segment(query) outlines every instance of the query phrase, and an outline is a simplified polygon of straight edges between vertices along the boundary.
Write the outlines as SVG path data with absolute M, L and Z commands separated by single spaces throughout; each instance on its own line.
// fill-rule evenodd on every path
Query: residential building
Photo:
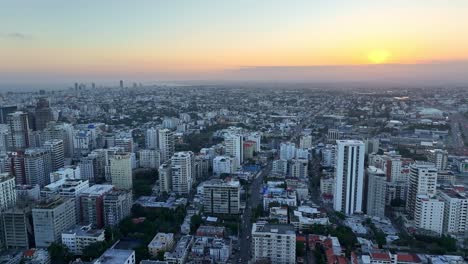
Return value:
M 92 229 L 90 225 L 80 226 L 82 225 L 77 225 L 61 233 L 61 240 L 62 244 L 68 248 L 70 252 L 75 255 L 80 255 L 83 253 L 83 249 L 90 245 L 94 243 L 101 242 L 105 241 L 105 229 Z
M 428 151 L 428 162 L 435 164 L 436 168 L 439 170 L 445 170 L 447 167 L 448 153 L 446 150 L 438 149 L 433 149 Z
M 122 189 L 131 190 L 133 186 L 132 173 L 132 161 L 130 153 L 118 153 L 110 157 L 110 172 L 112 183 L 117 189 Z
M 9 113 L 6 120 L 9 127 L 10 134 L 8 140 L 8 149 L 13 151 L 22 150 L 30 146 L 29 137 L 30 130 L 30 126 L 27 113 L 19 111 L 13 113 Z
M 97 184 L 92 186 L 80 193 L 80 210 L 81 214 L 80 218 L 82 223 L 86 225 L 90 223 L 93 228 L 102 228 L 105 222 L 104 219 L 104 198 L 106 194 L 113 190 L 114 186 L 106 184 Z
M 203 198 L 204 212 L 210 214 L 240 214 L 240 185 L 239 181 L 226 181 L 219 179 L 214 179 L 204 183 L 203 191 L 204 189 Z
M 159 177 L 159 192 L 164 193 L 162 192 L 170 193 L 172 190 L 172 167 L 169 161 L 159 166 L 159 171 L 158 169 Z
M 146 130 L 145 143 L 146 148 L 149 149 L 157 149 L 159 148 L 158 135 L 158 129 L 157 129 L 153 127 Z
M 453 189 L 442 189 L 438 194 L 439 199 L 444 202 L 444 222 L 443 229 L 444 233 L 453 234 L 462 234 L 468 231 L 468 198 L 460 193 L 457 192 Z
M 175 247 L 171 252 L 165 252 L 164 256 L 164 260 L 172 264 L 185 264 L 194 240 L 194 237 L 190 235 L 185 235 L 180 238 Z
M 105 226 L 117 226 L 124 218 L 128 217 L 131 213 L 131 208 L 133 203 L 133 199 L 132 192 L 128 190 L 112 190 L 104 195 L 104 220 Z
M 171 157 L 172 177 L 172 191 L 180 195 L 186 195 L 191 192 L 194 179 L 194 154 L 190 151 L 185 152 L 177 152 Z
M 33 239 L 34 235 L 33 232 L 32 209 L 29 205 L 19 207 L 15 207 L 8 209 L 2 213 L 2 229 L 4 233 L 5 245 L 6 249 L 27 249 L 33 247 Z
M 296 235 L 294 226 L 287 224 L 276 224 L 254 223 L 252 229 L 253 262 L 265 260 L 273 263 L 278 263 L 291 264 L 296 263 Z
M 140 167 L 144 168 L 153 169 L 157 169 L 160 165 L 160 152 L 159 150 L 151 149 L 144 149 L 139 151 L 139 157 Z
M 44 148 L 49 151 L 51 158 L 51 167 L 52 171 L 56 171 L 65 166 L 64 159 L 65 161 L 64 150 L 64 144 L 63 140 L 57 139 L 53 139 L 47 141 L 43 143 Z
M 290 176 L 294 178 L 307 178 L 308 176 L 308 160 L 304 159 L 293 159 L 290 166 Z
M 416 200 L 414 216 L 414 222 L 416 227 L 420 229 L 427 230 L 434 232 L 439 235 L 441 235 L 443 231 L 444 221 L 444 202 L 437 199 L 431 198 L 426 195 L 417 195 Z
M 133 250 L 119 249 L 111 248 L 107 250 L 99 257 L 99 258 L 92 263 L 93 264 L 136 264 L 136 260 L 135 251 Z
M 230 133 L 225 136 L 224 143 L 226 147 L 226 154 L 230 156 L 234 157 L 236 168 L 240 167 L 243 162 L 244 158 L 243 149 L 243 136 L 239 134 L 234 133 Z
M 236 171 L 237 168 L 235 158 L 227 156 L 216 156 L 213 160 L 213 173 L 216 177 L 222 174 L 230 174 Z
M 162 251 L 166 252 L 171 251 L 173 246 L 174 246 L 175 242 L 173 233 L 164 233 L 158 232 L 152 240 L 148 245 L 148 251 L 151 256 L 155 258 L 157 257 L 159 252 Z
M 16 204 L 16 197 L 15 186 L 16 186 L 14 177 L 12 176 L 8 173 L 0 173 L 0 212 L 2 212 L 7 209 L 10 208 L 14 207 Z
M 33 185 L 37 184 L 42 187 L 50 183 L 50 174 L 52 171 L 52 162 L 50 153 L 48 150 L 41 148 L 30 148 L 25 151 L 24 162 L 25 173 L 26 179 L 26 184 Z
M 367 204 L 367 215 L 380 217 L 383 218 L 385 217 L 386 193 L 387 186 L 386 175 L 384 171 L 373 166 L 369 166 L 367 170 L 368 181 Z
M 284 142 L 280 144 L 280 159 L 289 161 L 290 160 L 294 158 L 296 154 L 296 147 L 295 143 L 288 142 Z
M 171 159 L 172 155 L 173 155 L 175 150 L 175 146 L 174 135 L 172 131 L 168 129 L 161 129 L 158 134 L 159 146 L 160 151 L 161 155 L 161 163 Z
M 308 149 L 312 148 L 312 143 L 313 143 L 311 135 L 302 135 L 300 138 L 299 148 L 304 149 Z
M 415 216 L 417 196 L 420 195 L 426 195 L 432 197 L 436 195 L 436 191 L 437 175 L 438 170 L 433 163 L 421 162 L 416 162 L 410 166 L 410 180 L 408 193 L 408 197 L 406 206 L 410 218 L 414 218 Z
M 279 176 L 284 177 L 287 175 L 288 169 L 288 161 L 286 160 L 280 159 L 276 159 L 278 160 L 274 160 L 272 166 L 272 174 Z

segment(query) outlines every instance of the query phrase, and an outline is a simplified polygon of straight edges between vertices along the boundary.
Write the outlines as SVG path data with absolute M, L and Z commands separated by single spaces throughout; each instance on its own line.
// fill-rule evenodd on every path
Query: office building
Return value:
M 172 131 L 168 129 L 160 129 L 158 133 L 158 137 L 159 147 L 161 155 L 161 163 L 171 159 L 172 155 L 174 154 L 175 148 L 175 142 L 174 135 Z
M 235 158 L 227 156 L 216 156 L 213 160 L 213 173 L 216 177 L 222 174 L 230 174 L 235 172 L 237 168 L 236 166 L 236 162 Z
M 244 158 L 243 149 L 243 136 L 239 134 L 231 133 L 226 135 L 224 139 L 224 143 L 226 147 L 226 155 L 234 157 L 235 164 L 237 168 L 240 167 L 243 162 Z
M 83 253 L 83 249 L 90 245 L 94 243 L 101 242 L 105 241 L 105 233 L 104 229 L 92 229 L 91 225 L 87 225 L 83 226 L 77 225 L 61 233 L 61 240 L 62 244 L 68 248 L 70 252 L 75 255 L 80 255 Z
M 159 176 L 159 192 L 161 193 L 165 192 L 168 193 L 172 191 L 172 167 L 170 163 L 171 162 L 166 162 L 159 167 L 159 172 L 158 170 Z
M 204 212 L 210 214 L 240 214 L 240 185 L 239 181 L 226 181 L 219 179 L 214 179 L 204 183 L 203 192 L 203 198 Z
M 59 243 L 61 240 L 61 233 L 64 232 L 70 228 L 75 224 L 75 204 L 74 199 L 58 198 L 45 200 L 40 203 L 32 210 L 35 242 L 36 247 L 43 248 L 49 247 L 51 243 Z
M 281 143 L 280 146 L 280 159 L 284 160 L 288 160 L 288 161 L 294 158 L 296 154 L 296 148 L 295 144 L 290 142 L 285 142 L 287 143 Z
M 50 153 L 52 163 L 51 166 L 52 171 L 56 171 L 65 166 L 64 159 L 65 161 L 64 151 L 64 147 L 63 140 L 55 139 L 53 140 L 49 140 L 45 142 L 44 143 L 44 149 L 48 150 Z
M 171 159 L 172 175 L 172 191 L 180 195 L 188 195 L 191 191 L 194 179 L 194 154 L 190 151 L 186 152 L 178 152 L 173 155 Z
M 367 170 L 368 183 L 367 202 L 367 215 L 379 217 L 383 218 L 385 217 L 386 195 L 387 184 L 385 171 L 372 166 L 370 166 Z
M 90 224 L 94 228 L 102 228 L 105 222 L 104 219 L 104 198 L 106 194 L 113 190 L 114 185 L 102 184 L 96 184 L 83 191 L 79 194 L 80 198 L 80 218 L 82 223 L 86 224 Z
M 252 229 L 252 237 L 253 259 L 254 262 L 261 261 L 268 261 L 271 263 L 278 263 L 291 264 L 296 263 L 296 233 L 293 225 L 285 224 L 276 224 L 254 223 Z
M 8 173 L 0 173 L 0 213 L 7 209 L 14 207 L 16 204 L 16 197 L 15 186 L 16 186 L 14 177 L 12 176 Z
M 110 173 L 113 185 L 118 189 L 122 189 L 131 190 L 133 186 L 132 175 L 132 161 L 130 153 L 118 153 L 110 157 Z
M 42 187 L 50 183 L 50 174 L 52 171 L 52 161 L 50 153 L 48 150 L 41 148 L 29 148 L 31 149 L 26 149 L 24 158 L 25 174 L 26 180 L 26 184 L 33 185 L 37 184 Z
M 160 155 L 160 151 L 155 149 L 144 149 L 139 151 L 139 164 L 141 168 L 157 169 L 160 165 L 160 159 L 161 159 Z
M 351 140 L 337 140 L 336 164 L 335 169 L 335 177 L 333 205 L 334 210 L 342 212 L 348 215 L 358 212 L 362 212 L 363 208 L 364 170 L 365 147 L 363 141 Z
M 17 112 L 18 108 L 16 105 L 13 105 L 9 106 L 1 106 L 0 109 L 0 123 L 2 124 L 6 124 L 7 122 L 8 115 L 13 113 Z
M 30 249 L 33 245 L 33 232 L 32 209 L 29 205 L 25 205 L 27 206 L 15 207 L 8 209 L 2 213 L 2 221 L 5 243 L 5 247 L 8 249 Z
M 115 147 L 122 149 L 125 152 L 133 153 L 134 151 L 134 145 L 133 138 L 130 136 L 120 136 L 115 139 Z
M 131 213 L 131 208 L 133 203 L 133 199 L 132 192 L 128 190 L 112 190 L 104 195 L 104 218 L 105 226 L 117 226 L 124 218 L 128 217 Z
M 410 180 L 408 193 L 408 197 L 406 207 L 410 218 L 414 218 L 415 216 L 416 203 L 418 195 L 427 195 L 428 197 L 432 197 L 436 195 L 437 174 L 438 170 L 433 163 L 421 162 L 416 162 L 410 166 Z

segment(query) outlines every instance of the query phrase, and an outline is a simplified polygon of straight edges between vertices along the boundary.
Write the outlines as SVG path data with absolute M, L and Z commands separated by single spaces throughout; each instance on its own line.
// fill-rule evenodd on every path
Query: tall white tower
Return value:
M 176 193 L 182 195 L 190 193 L 192 186 L 194 178 L 194 154 L 190 151 L 185 152 L 177 152 L 173 155 L 171 159 L 172 179 L 172 190 Z
M 159 130 L 159 146 L 161 154 L 161 163 L 171 159 L 171 158 L 174 153 L 175 148 L 174 143 L 174 135 L 172 131 L 168 129 L 161 129 L 163 130 Z
M 355 140 L 337 140 L 337 152 L 335 172 L 334 206 L 334 210 L 343 212 L 348 215 L 358 212 L 362 212 L 363 189 L 364 179 L 365 144 L 361 141 Z
M 226 154 L 227 154 L 234 157 L 236 166 L 237 167 L 239 168 L 243 162 L 243 136 L 238 134 L 228 134 L 225 138 L 224 142 L 226 146 Z
M 131 190 L 133 185 L 132 184 L 132 161 L 130 153 L 117 153 L 110 157 L 110 172 L 112 183 L 116 188 L 121 189 Z
M 415 212 L 417 199 L 418 195 L 425 195 L 430 198 L 436 195 L 437 173 L 438 171 L 435 164 L 426 162 L 416 162 L 410 166 L 410 181 L 408 193 L 407 208 L 410 217 L 413 218 L 415 217 Z
M 153 127 L 148 129 L 147 128 L 145 142 L 146 148 L 151 149 L 157 149 L 159 145 L 158 138 L 158 130 L 155 128 Z

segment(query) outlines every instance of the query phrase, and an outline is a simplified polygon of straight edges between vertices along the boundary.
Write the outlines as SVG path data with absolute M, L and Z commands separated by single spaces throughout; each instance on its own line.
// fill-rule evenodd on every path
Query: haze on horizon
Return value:
M 124 79 L 147 81 L 156 80 L 213 80 L 354 81 L 424 82 L 429 81 L 468 83 L 468 35 L 462 32 L 468 32 L 468 1 L 458 0 L 373 1 L 369 0 L 346 1 L 310 1 L 306 0 L 284 1 L 217 1 L 213 0 L 135 1 L 75 1 L 45 0 L 41 1 L 2 1 L 0 12 L 0 85 L 20 83 L 59 83 L 75 81 L 105 81 Z

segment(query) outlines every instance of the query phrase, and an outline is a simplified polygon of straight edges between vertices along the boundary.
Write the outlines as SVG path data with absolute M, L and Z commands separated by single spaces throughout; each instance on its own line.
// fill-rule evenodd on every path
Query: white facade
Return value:
M 2 212 L 7 209 L 15 206 L 16 204 L 15 180 L 15 178 L 8 173 L 0 173 L 0 212 Z
M 146 130 L 145 144 L 147 149 L 158 149 L 159 145 L 158 134 L 158 130 L 155 128 L 150 128 Z
M 286 224 L 275 224 L 277 225 L 260 223 L 254 223 L 252 229 L 253 257 L 253 262 L 264 260 L 268 260 L 272 263 L 292 264 L 296 262 L 296 235 L 294 226 Z
M 440 149 L 432 149 L 434 150 L 429 150 L 428 157 L 428 161 L 435 164 L 436 168 L 439 170 L 445 170 L 447 167 L 448 152 L 444 150 Z
M 335 211 L 340 211 L 348 215 L 358 212 L 362 212 L 363 193 L 364 181 L 364 169 L 365 147 L 364 143 L 362 141 L 352 140 L 337 140 L 337 156 L 335 170 L 335 177 L 333 206 Z
M 64 144 L 63 140 L 53 139 L 55 140 L 49 140 L 44 143 L 44 148 L 46 149 L 50 152 L 52 163 L 52 170 L 57 170 L 65 166 L 64 159 L 65 159 L 64 152 Z
M 322 166 L 327 167 L 333 167 L 335 166 L 336 150 L 336 146 L 334 145 L 327 144 L 323 150 L 322 148 Z
M 173 233 L 163 233 L 159 232 L 161 233 L 157 233 L 150 243 L 148 245 L 148 250 L 149 254 L 153 257 L 157 257 L 159 252 L 162 251 L 167 251 L 171 250 L 174 245 L 175 242 Z
M 312 136 L 310 135 L 303 135 L 302 137 L 301 135 L 299 147 L 302 148 L 309 149 L 307 148 L 312 148 Z
M 254 133 L 250 133 L 246 136 L 246 140 L 250 141 L 254 141 L 256 143 L 255 148 L 256 146 L 256 152 L 260 152 L 261 150 L 261 134 L 258 132 L 252 132 Z
M 230 174 L 236 171 L 236 162 L 235 158 L 230 157 L 226 156 L 218 156 L 213 159 L 213 173 L 216 177 L 224 173 Z
M 444 233 L 455 234 L 459 234 L 468 231 L 468 198 L 453 190 L 449 189 L 440 191 L 438 195 L 441 201 L 445 202 L 444 217 L 444 227 L 443 229 Z
M 243 136 L 238 134 L 229 134 L 225 136 L 224 144 L 226 145 L 226 154 L 234 157 L 236 167 L 240 167 L 243 162 Z
M 81 170 L 79 166 L 66 166 L 68 167 L 61 168 L 58 170 L 50 173 L 50 182 L 52 183 L 59 180 L 64 179 L 81 179 Z
M 437 199 L 432 199 L 425 195 L 418 195 L 416 198 L 416 205 L 415 209 L 414 218 L 415 226 L 422 229 L 432 231 L 440 235 L 443 231 L 444 215 L 444 202 Z
M 145 168 L 157 169 L 160 165 L 160 150 L 150 149 L 139 150 L 140 166 L 140 167 Z
M 168 129 L 160 129 L 158 135 L 159 147 L 161 155 L 161 163 L 171 159 L 172 155 L 174 154 L 175 148 L 174 135 L 172 131 Z
M 159 171 L 159 191 L 160 193 L 164 192 L 168 193 L 172 191 L 172 168 L 169 162 L 161 165 L 160 164 Z
M 280 144 L 280 159 L 286 160 L 290 160 L 294 158 L 296 154 L 296 147 L 294 143 L 289 142 L 285 142 Z
M 386 193 L 387 186 L 386 177 L 384 171 L 372 166 L 367 169 L 368 179 L 367 207 L 367 214 L 371 216 L 376 216 L 381 218 L 385 217 Z
M 40 188 L 46 185 L 50 182 L 50 172 L 52 171 L 51 167 L 52 163 L 50 152 L 44 149 L 38 148 L 28 149 L 25 151 L 25 155 L 24 162 L 25 166 L 26 184 L 32 185 L 39 184 Z
M 132 175 L 132 161 L 130 153 L 120 153 L 113 155 L 110 159 L 110 172 L 112 183 L 116 188 L 129 190 L 133 188 Z
M 292 160 L 290 168 L 290 176 L 294 178 L 304 178 L 308 177 L 308 160 L 306 159 L 295 159 L 293 160 Z
M 408 194 L 407 207 L 410 217 L 414 218 L 417 196 L 420 195 L 427 195 L 428 197 L 432 197 L 436 195 L 437 173 L 437 169 L 433 163 L 421 162 L 416 162 L 410 166 L 410 181 Z
M 172 175 L 172 191 L 180 195 L 189 194 L 192 188 L 193 183 L 194 179 L 194 156 L 192 152 L 188 151 L 186 152 L 177 152 L 173 155 L 171 159 Z
M 272 173 L 277 175 L 285 177 L 287 173 L 288 169 L 288 164 L 287 160 L 278 159 L 278 160 L 273 161 L 272 169 Z
M 105 233 L 103 229 L 91 229 L 90 225 L 85 226 L 76 226 L 73 228 L 62 233 L 61 238 L 62 244 L 66 246 L 70 251 L 72 253 L 76 255 L 81 255 L 84 248 L 92 244 L 97 242 L 101 242 L 105 240 Z

